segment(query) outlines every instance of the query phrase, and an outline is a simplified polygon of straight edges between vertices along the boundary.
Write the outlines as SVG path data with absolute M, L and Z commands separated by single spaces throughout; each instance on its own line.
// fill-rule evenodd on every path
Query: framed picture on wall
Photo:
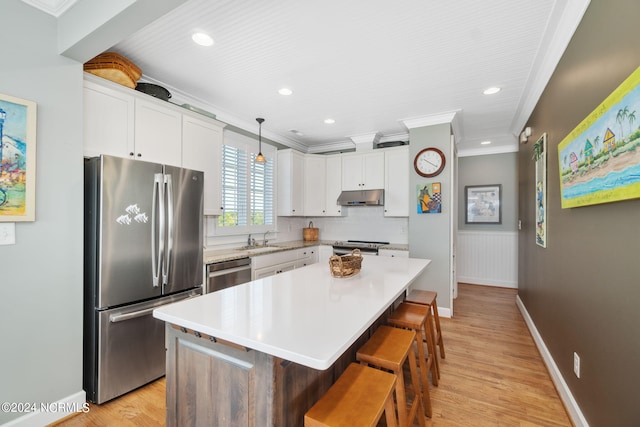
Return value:
M 488 185 L 465 186 L 465 224 L 501 224 L 501 184 Z
M 8 95 L 0 94 L 0 222 L 35 221 L 36 134 L 36 103 Z

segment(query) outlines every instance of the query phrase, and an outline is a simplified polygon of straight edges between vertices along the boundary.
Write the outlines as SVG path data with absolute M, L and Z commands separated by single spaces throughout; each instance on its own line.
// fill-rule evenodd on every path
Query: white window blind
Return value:
M 260 231 L 273 228 L 274 222 L 274 167 L 275 149 L 267 144 L 262 143 L 262 151 L 267 159 L 267 163 L 254 163 L 259 148 L 256 140 L 231 132 L 225 132 L 225 141 L 222 148 L 222 190 L 223 214 L 218 217 L 218 228 L 241 233 L 245 232 Z

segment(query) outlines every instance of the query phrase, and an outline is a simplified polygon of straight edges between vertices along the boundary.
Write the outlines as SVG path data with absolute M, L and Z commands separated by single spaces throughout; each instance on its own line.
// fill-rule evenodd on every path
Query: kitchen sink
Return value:
M 264 247 L 243 247 L 239 249 L 239 251 L 246 252 L 250 254 L 254 254 L 259 253 L 273 251 L 279 249 L 278 247 L 268 246 Z

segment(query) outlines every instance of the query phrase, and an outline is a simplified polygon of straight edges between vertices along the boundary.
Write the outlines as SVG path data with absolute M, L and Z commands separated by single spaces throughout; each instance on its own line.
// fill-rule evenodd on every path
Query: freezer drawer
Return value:
M 165 374 L 165 333 L 164 322 L 152 317 L 153 310 L 163 305 L 199 295 L 202 289 L 197 290 L 130 306 L 96 312 L 97 336 L 95 353 L 92 359 L 93 367 L 86 373 L 85 386 L 89 400 L 99 404 L 105 402 L 141 386 L 160 377 Z

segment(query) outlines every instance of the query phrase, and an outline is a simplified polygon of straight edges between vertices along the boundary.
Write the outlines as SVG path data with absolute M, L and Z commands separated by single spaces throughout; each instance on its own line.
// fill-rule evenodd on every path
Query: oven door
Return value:
M 344 255 L 350 255 L 355 247 L 339 246 L 335 246 L 334 244 L 333 249 L 333 254 L 341 256 Z M 377 256 L 378 252 L 377 248 L 356 248 L 360 250 L 362 255 L 368 255 Z

